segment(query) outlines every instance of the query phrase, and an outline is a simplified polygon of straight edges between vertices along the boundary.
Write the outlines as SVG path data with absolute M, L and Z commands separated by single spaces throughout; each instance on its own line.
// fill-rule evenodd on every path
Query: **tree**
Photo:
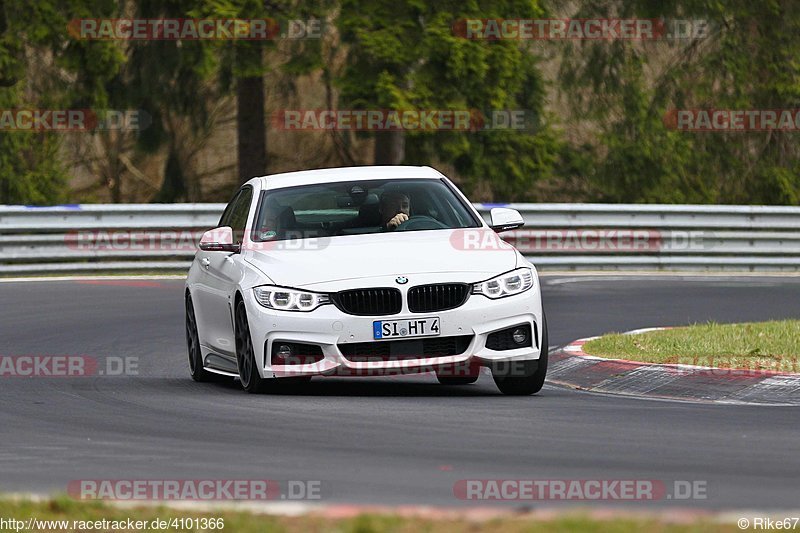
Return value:
M 734 0 L 722 3 L 699 0 L 679 0 L 657 3 L 644 1 L 598 0 L 584 4 L 572 16 L 576 18 L 607 17 L 631 17 L 708 20 L 710 32 L 698 38 L 651 43 L 588 41 L 567 45 L 560 79 L 576 114 L 591 119 L 600 131 L 596 170 L 591 176 L 602 193 L 600 200 L 625 202 L 774 203 L 797 204 L 800 200 L 800 152 L 792 132 L 778 131 L 759 133 L 733 132 L 696 133 L 672 130 L 664 116 L 676 109 L 758 109 L 797 108 L 800 101 L 800 66 L 795 59 L 800 51 L 800 4 L 783 1 L 762 3 Z
M 110 1 L 72 0 L 68 2 L 15 0 L 0 1 L 0 109 L 10 112 L 15 109 L 72 109 L 103 108 L 109 103 L 105 83 L 116 74 L 124 58 L 111 43 L 88 43 L 73 38 L 67 31 L 68 21 L 92 13 L 95 17 L 114 13 L 115 3 Z M 67 175 L 59 156 L 63 133 L 43 131 L 7 131 L 0 131 L 0 203 L 26 203 L 45 204 L 57 202 L 64 198 Z
M 339 82 L 341 89 L 341 104 L 347 107 L 374 109 L 478 110 L 488 116 L 498 110 L 523 110 L 539 120 L 536 130 L 479 131 L 472 133 L 460 131 L 396 131 L 375 133 L 374 164 L 427 163 L 432 161 L 454 168 L 471 188 L 481 181 L 489 184 L 493 194 L 504 199 L 527 198 L 533 183 L 549 176 L 558 157 L 559 145 L 543 121 L 544 82 L 536 66 L 536 58 L 526 44 L 508 40 L 498 41 L 472 40 L 457 34 L 452 27 L 457 20 L 475 18 L 531 18 L 543 16 L 544 11 L 536 0 L 480 1 L 445 1 L 432 3 L 421 0 L 343 0 L 338 24 L 344 41 L 349 46 L 347 67 Z
M 190 163 L 195 151 L 193 147 L 204 140 L 212 126 L 212 111 L 221 93 L 212 81 L 216 71 L 216 64 L 212 52 L 204 42 L 197 40 L 150 40 L 146 41 L 124 41 L 120 43 L 128 59 L 124 67 L 108 86 L 115 107 L 144 110 L 151 118 L 149 125 L 137 133 L 135 149 L 146 154 L 153 154 L 166 151 L 161 186 L 153 198 L 154 202 L 199 201 L 202 196 L 199 180 L 190 170 Z M 171 18 L 188 18 L 198 6 L 198 0 L 143 0 L 135 3 L 134 17 L 144 19 Z M 114 199 L 119 202 L 121 185 L 111 189 L 118 192 Z
M 269 39 L 239 40 L 232 43 L 220 43 L 215 49 L 219 63 L 219 77 L 223 90 L 235 91 L 237 103 L 237 147 L 238 177 L 242 183 L 253 177 L 266 174 L 269 166 L 267 144 L 267 124 L 265 118 L 265 93 L 264 76 L 276 73 L 280 69 L 274 55 L 269 62 L 264 58 L 267 53 L 279 53 L 289 58 L 281 65 L 287 74 L 295 76 L 320 67 L 320 47 L 318 42 L 280 42 L 287 30 L 287 21 L 294 19 L 304 20 L 313 17 L 321 19 L 334 2 L 327 0 L 302 1 L 296 0 L 207 0 L 193 13 L 204 17 L 247 20 L 266 19 L 269 25 Z

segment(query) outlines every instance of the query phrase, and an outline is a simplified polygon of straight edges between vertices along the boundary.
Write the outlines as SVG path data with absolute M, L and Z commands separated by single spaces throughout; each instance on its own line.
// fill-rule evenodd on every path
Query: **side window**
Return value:
M 250 207 L 253 195 L 253 191 L 251 187 L 244 187 L 237 196 L 233 203 L 233 205 L 227 225 L 233 229 L 234 242 L 238 243 L 242 243 L 244 236 L 245 228 L 250 210 Z
M 230 226 L 230 221 L 234 206 L 241 194 L 241 190 L 236 192 L 224 210 L 217 227 Z

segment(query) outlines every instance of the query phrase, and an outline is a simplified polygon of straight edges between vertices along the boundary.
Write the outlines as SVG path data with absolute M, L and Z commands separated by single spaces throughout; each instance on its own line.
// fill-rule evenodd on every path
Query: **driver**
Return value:
M 277 203 L 271 202 L 265 205 L 261 215 L 261 222 L 257 231 L 257 240 L 270 240 L 276 238 L 278 233 L 279 217 L 281 208 Z
M 410 199 L 408 195 L 400 192 L 386 192 L 381 195 L 379 207 L 383 229 L 394 230 L 401 224 L 409 219 L 410 209 Z

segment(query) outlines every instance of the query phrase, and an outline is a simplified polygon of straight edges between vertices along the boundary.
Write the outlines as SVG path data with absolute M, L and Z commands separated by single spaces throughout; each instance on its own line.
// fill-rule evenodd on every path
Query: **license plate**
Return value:
M 435 336 L 440 334 L 439 317 L 429 317 L 427 318 L 420 318 L 396 320 L 373 321 L 373 327 L 374 339 L 407 338 L 430 336 Z

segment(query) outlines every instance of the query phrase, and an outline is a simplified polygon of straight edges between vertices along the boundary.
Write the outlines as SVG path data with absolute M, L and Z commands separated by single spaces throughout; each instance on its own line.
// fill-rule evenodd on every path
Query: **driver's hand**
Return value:
M 399 213 L 388 221 L 386 225 L 388 229 L 394 229 L 401 224 L 409 219 L 408 215 L 404 213 Z

